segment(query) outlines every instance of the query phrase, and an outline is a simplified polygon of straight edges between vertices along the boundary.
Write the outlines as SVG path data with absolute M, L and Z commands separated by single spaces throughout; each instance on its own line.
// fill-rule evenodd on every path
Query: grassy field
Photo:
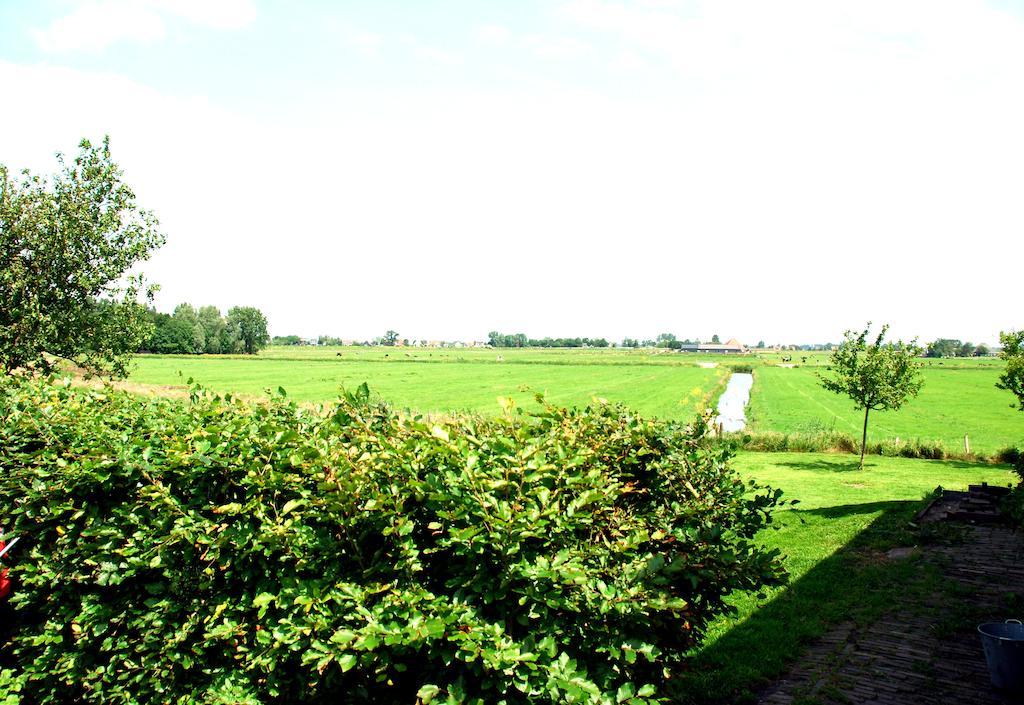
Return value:
M 765 530 L 759 538 L 782 552 L 791 578 L 788 586 L 767 592 L 763 598 L 745 593 L 732 599 L 738 613 L 714 623 L 702 648 L 695 654 L 691 671 L 684 675 L 692 684 L 698 702 L 743 701 L 748 691 L 780 673 L 808 640 L 823 633 L 830 625 L 847 620 L 864 621 L 876 618 L 910 592 L 940 589 L 916 561 L 893 563 L 878 559 L 885 550 L 896 545 L 913 545 L 928 539 L 908 526 L 926 494 L 939 485 L 960 489 L 971 483 L 1009 484 L 1015 480 L 1008 468 L 959 462 L 869 457 L 863 471 L 858 471 L 855 456 L 805 453 L 742 453 L 734 462 L 740 473 L 784 490 L 785 496 L 801 503 L 777 514 L 777 528 Z
M 670 418 L 687 418 L 701 403 L 712 402 L 734 365 L 753 366 L 757 372 L 748 414 L 752 430 L 803 433 L 833 429 L 859 438 L 862 416 L 848 400 L 821 389 L 816 376 L 828 362 L 828 353 L 765 352 L 743 357 L 683 354 L 651 349 L 489 349 L 277 346 L 266 349 L 257 356 L 139 356 L 130 381 L 163 386 L 182 385 L 189 376 L 215 390 L 255 395 L 281 387 L 299 401 L 324 401 L 333 398 L 342 384 L 353 388 L 366 381 L 377 394 L 399 406 L 431 413 L 458 409 L 495 413 L 499 396 L 511 396 L 523 404 L 532 398 L 522 387 L 544 392 L 559 404 L 585 404 L 595 396 L 625 403 L 644 413 Z M 1024 445 L 1024 416 L 1010 407 L 1010 395 L 994 387 L 1003 363 L 995 357 L 924 361 L 925 384 L 920 396 L 897 412 L 873 413 L 870 428 L 871 441 L 898 438 L 941 442 L 951 452 L 963 451 L 963 435 L 969 435 L 973 451 L 992 453 L 1008 446 Z M 786 356 L 794 367 L 781 367 Z
M 909 401 L 902 409 L 892 412 L 872 412 L 869 425 L 869 440 L 904 439 L 940 440 L 947 449 L 962 450 L 964 435 L 969 435 L 972 450 L 992 453 L 1007 446 L 1024 445 L 1024 414 L 1010 407 L 1011 395 L 995 386 L 1001 367 L 986 361 L 974 363 L 960 367 L 929 365 L 924 368 L 924 385 L 918 397 Z M 811 432 L 833 428 L 860 438 L 864 413 L 855 410 L 848 399 L 826 391 L 821 386 L 816 375 L 817 369 L 807 367 L 785 368 L 774 366 L 757 368 L 748 416 L 753 430 L 789 432 Z
M 397 353 L 386 359 L 381 351 L 344 351 L 342 357 L 321 354 L 289 356 L 277 351 L 256 357 L 202 357 L 139 356 L 130 381 L 155 385 L 181 385 L 190 377 L 214 390 L 254 395 L 283 386 L 291 397 L 301 401 L 322 401 L 336 397 L 342 384 L 352 389 L 365 381 L 376 394 L 397 405 L 424 412 L 460 410 L 488 413 L 499 412 L 498 397 L 513 397 L 519 404 L 532 404 L 532 392 L 522 391 L 524 387 L 546 394 L 553 403 L 587 405 L 594 396 L 625 403 L 643 413 L 668 418 L 686 418 L 711 400 L 727 376 L 723 369 L 707 369 L 692 365 L 646 363 L 626 364 L 610 355 L 608 364 L 576 363 L 576 357 L 557 352 L 521 355 L 518 362 L 497 362 L 495 353 L 456 355 L 439 350 L 434 358 L 422 353 L 416 358 Z

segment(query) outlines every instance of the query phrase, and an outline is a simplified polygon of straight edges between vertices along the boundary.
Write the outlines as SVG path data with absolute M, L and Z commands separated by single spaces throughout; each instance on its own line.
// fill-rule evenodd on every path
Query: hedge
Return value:
M 144 399 L 110 390 L 79 390 L 58 381 L 0 379 L 0 493 L 2 534 L 22 536 L 10 566 L 14 587 L 0 631 L 0 686 L 11 703 L 656 703 L 671 699 L 677 672 L 713 617 L 728 610 L 726 595 L 782 582 L 780 556 L 753 541 L 780 502 L 780 492 L 745 483 L 729 468 L 730 450 L 710 441 L 703 418 L 686 425 L 643 418 L 618 405 L 565 410 L 542 402 L 533 413 L 509 409 L 499 419 L 457 415 L 440 420 L 399 413 L 371 400 L 365 386 L 323 409 L 302 408 L 280 393 L 260 404 L 193 389 L 191 400 Z

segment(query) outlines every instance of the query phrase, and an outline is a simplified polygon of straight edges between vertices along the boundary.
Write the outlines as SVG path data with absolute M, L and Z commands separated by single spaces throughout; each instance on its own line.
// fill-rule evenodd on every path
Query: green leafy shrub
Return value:
M 1024 456 L 1017 447 L 1006 447 L 998 451 L 995 458 L 998 462 L 1019 466 L 1024 457 Z
M 730 450 L 710 441 L 702 418 L 687 426 L 645 419 L 619 406 L 599 405 L 580 410 L 542 405 L 537 413 L 510 412 L 496 420 L 458 415 L 439 421 L 401 415 L 371 401 L 364 387 L 325 410 L 302 409 L 280 395 L 260 405 L 194 391 L 190 402 L 144 400 L 112 391 L 79 391 L 56 383 L 0 381 L 0 493 L 6 531 L 24 537 L 13 565 L 12 619 L 0 650 L 0 681 L 27 703 L 655 703 L 672 697 L 672 675 L 713 616 L 727 610 L 725 595 L 781 582 L 783 574 L 777 554 L 751 541 L 768 522 L 781 493 L 745 484 L 728 468 Z
M 1015 448 L 1012 456 L 1014 459 L 1013 466 L 1014 470 L 1020 478 L 1018 485 L 1004 501 L 1003 509 L 1014 523 L 1024 527 L 1024 454 L 1018 453 Z

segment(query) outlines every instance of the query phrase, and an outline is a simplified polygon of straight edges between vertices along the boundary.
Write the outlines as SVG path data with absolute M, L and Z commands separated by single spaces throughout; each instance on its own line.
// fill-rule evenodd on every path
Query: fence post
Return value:
M 970 455 L 971 452 L 970 447 L 969 438 L 968 434 L 965 434 L 964 438 L 964 442 L 965 454 Z

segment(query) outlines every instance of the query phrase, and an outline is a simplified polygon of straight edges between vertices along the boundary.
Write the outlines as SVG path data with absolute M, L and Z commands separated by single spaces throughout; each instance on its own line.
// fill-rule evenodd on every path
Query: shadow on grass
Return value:
M 890 547 L 915 544 L 920 538 L 907 526 L 923 503 L 919 501 L 889 501 L 832 507 L 803 512 L 827 520 L 854 514 L 881 511 L 880 515 L 838 551 L 820 562 L 719 638 L 693 655 L 679 679 L 674 702 L 702 704 L 715 703 L 747 703 L 756 701 L 756 693 L 785 671 L 802 653 L 809 642 L 841 623 L 864 624 L 872 622 L 896 605 L 903 609 L 923 602 L 940 584 L 939 574 L 934 568 L 915 559 L 892 561 L 886 559 L 883 552 Z
M 805 510 L 800 509 L 799 505 L 793 511 L 799 515 L 811 515 L 831 519 L 862 514 L 870 514 L 894 510 L 906 505 L 906 501 L 893 500 L 864 503 L 838 505 Z
M 807 471 L 850 472 L 861 472 L 859 465 L 859 456 L 844 454 L 835 454 L 831 457 L 823 457 L 823 454 L 817 454 L 806 459 L 793 459 L 775 463 L 778 467 L 785 467 L 797 470 Z M 866 459 L 864 471 L 870 471 L 870 459 Z
M 888 456 L 870 455 L 866 456 L 863 470 L 859 466 L 859 455 L 853 454 L 835 453 L 828 457 L 821 453 L 815 453 L 813 457 L 805 459 L 788 459 L 784 461 L 775 463 L 779 467 L 783 467 L 803 471 L 850 473 L 870 473 L 879 459 L 917 460 L 923 463 L 939 463 L 950 468 L 962 470 L 976 470 L 980 467 L 991 468 L 1010 468 L 1010 464 L 946 459 L 912 458 L 905 458 L 898 456 Z

